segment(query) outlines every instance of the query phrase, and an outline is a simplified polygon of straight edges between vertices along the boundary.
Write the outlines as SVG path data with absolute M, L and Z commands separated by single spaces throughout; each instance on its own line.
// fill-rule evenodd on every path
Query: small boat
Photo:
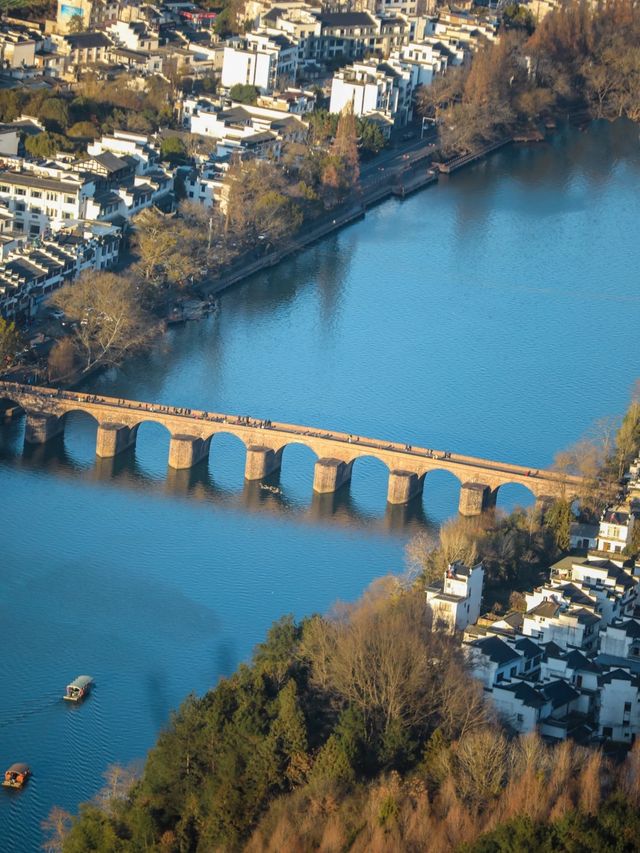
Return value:
M 13 788 L 22 788 L 32 773 L 28 765 L 24 763 L 15 763 L 6 770 L 2 784 L 3 786 Z
M 82 675 L 78 677 L 66 687 L 66 692 L 63 698 L 68 701 L 77 702 L 82 701 L 89 693 L 94 683 L 92 677 L 86 675 Z
M 261 483 L 259 487 L 263 490 L 268 491 L 273 494 L 281 494 L 281 488 L 267 484 Z

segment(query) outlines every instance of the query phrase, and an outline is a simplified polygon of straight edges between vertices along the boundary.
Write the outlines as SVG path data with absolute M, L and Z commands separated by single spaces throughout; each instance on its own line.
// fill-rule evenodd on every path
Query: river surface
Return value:
M 360 222 L 222 296 L 219 316 L 173 330 L 152 353 L 90 383 L 102 393 L 304 424 L 541 467 L 549 465 L 556 450 L 580 437 L 594 420 L 623 410 L 638 370 L 636 337 L 640 322 L 640 144 L 636 127 L 621 124 L 561 131 L 550 144 L 504 151 L 402 202 L 386 201 Z M 374 459 L 355 462 L 351 487 L 333 499 L 312 500 L 313 454 L 299 445 L 285 449 L 279 495 L 243 483 L 244 447 L 230 435 L 214 439 L 209 462 L 196 472 L 167 473 L 168 433 L 156 424 L 141 426 L 135 453 L 114 463 L 94 461 L 95 426 L 87 416 L 70 416 L 63 442 L 23 456 L 21 422 L 0 429 L 0 628 L 0 770 L 17 760 L 30 762 L 34 776 L 22 793 L 0 790 L 0 849 L 9 853 L 38 850 L 41 822 L 54 804 L 72 810 L 98 792 L 107 765 L 141 760 L 171 713 L 189 691 L 204 692 L 248 655 L 277 616 L 325 611 L 337 599 L 353 600 L 374 578 L 403 569 L 403 548 L 411 532 L 455 513 L 459 487 L 451 474 L 429 475 L 423 499 L 406 510 L 386 510 L 386 471 Z M 81 707 L 70 707 L 60 699 L 67 682 L 83 672 L 95 676 L 96 690 Z M 526 490 L 513 486 L 501 490 L 499 505 L 528 501 Z

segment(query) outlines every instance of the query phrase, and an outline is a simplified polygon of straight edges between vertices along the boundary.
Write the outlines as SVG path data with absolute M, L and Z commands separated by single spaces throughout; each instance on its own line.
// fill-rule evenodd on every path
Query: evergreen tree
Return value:
M 571 507 L 569 502 L 565 499 L 560 499 L 553 502 L 553 503 L 545 515 L 545 523 L 550 527 L 553 532 L 557 546 L 561 551 L 567 551 L 570 546 L 570 527 L 572 519 Z

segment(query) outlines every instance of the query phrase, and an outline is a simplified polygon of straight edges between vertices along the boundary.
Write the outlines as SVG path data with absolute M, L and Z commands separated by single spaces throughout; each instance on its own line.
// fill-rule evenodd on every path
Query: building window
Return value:
M 68 204 L 74 204 L 75 200 L 75 197 L 73 196 L 65 196 L 65 202 Z
M 6 185 L 0 185 L 0 192 L 5 193 L 9 193 L 10 191 L 10 187 Z
M 42 197 L 42 193 L 39 191 L 35 191 L 35 190 L 31 192 L 31 196 L 34 198 L 40 198 Z
M 515 677 L 517 673 L 517 667 L 512 667 L 510 671 L 510 677 Z
M 630 713 L 632 705 L 631 702 L 625 702 L 624 705 L 624 713 Z
M 518 713 L 516 717 L 518 723 L 522 723 L 524 720 L 524 718 L 522 714 Z
M 611 738 L 613 734 L 613 730 L 612 727 L 604 726 L 602 732 L 604 738 Z

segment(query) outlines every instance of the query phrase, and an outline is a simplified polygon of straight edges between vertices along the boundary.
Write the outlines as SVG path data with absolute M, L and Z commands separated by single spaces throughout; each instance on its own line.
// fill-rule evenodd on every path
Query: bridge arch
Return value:
M 229 492 L 236 491 L 243 487 L 247 452 L 247 444 L 242 436 L 230 429 L 228 430 L 222 429 L 211 433 L 205 440 L 209 440 L 208 464 L 211 478 L 216 487 Z
M 521 482 L 504 482 L 493 489 L 491 495 L 491 501 L 496 508 L 503 510 L 508 513 L 512 512 L 516 507 L 526 508 L 535 504 L 537 496 L 533 489 Z
M 354 457 L 349 464 L 351 481 L 350 494 L 351 500 L 358 510 L 365 515 L 382 514 L 386 509 L 389 478 L 391 472 L 387 463 L 373 453 L 365 453 Z
M 135 457 L 136 467 L 140 468 L 143 473 L 154 478 L 164 476 L 167 468 L 167 462 L 172 435 L 170 430 L 164 423 L 151 419 L 141 418 L 136 424 L 129 427 L 135 436 Z
M 425 472 L 422 476 L 422 499 L 424 510 L 428 518 L 437 522 L 453 516 L 457 513 L 459 504 L 462 481 L 459 476 L 445 467 L 436 467 Z
M 294 438 L 274 450 L 276 468 L 273 473 L 274 483 L 282 487 L 288 498 L 305 505 L 311 500 L 316 465 L 320 457 L 314 447 L 302 440 L 298 440 Z

